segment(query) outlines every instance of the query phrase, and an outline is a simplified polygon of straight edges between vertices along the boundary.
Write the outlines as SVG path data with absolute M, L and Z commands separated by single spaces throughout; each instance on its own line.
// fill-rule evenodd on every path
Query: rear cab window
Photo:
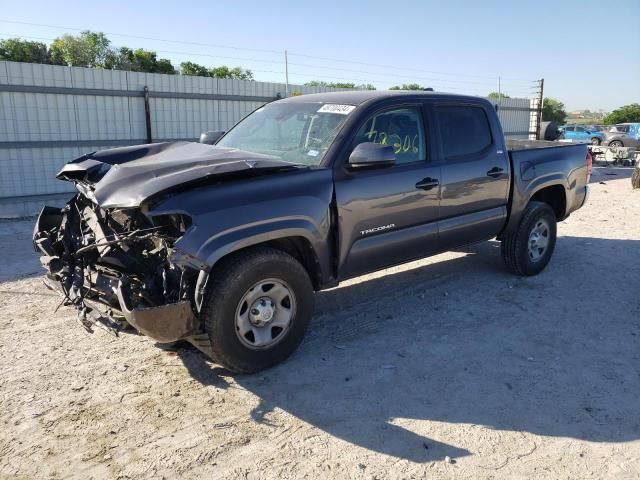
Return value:
M 436 106 L 436 114 L 440 133 L 440 137 L 444 158 L 448 160 L 472 156 L 480 153 L 489 148 L 493 143 L 491 127 L 483 107 L 470 105 L 457 105 L 447 106 Z

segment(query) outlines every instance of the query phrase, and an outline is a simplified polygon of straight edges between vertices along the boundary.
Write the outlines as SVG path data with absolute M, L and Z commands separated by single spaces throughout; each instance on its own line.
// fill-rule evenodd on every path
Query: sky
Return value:
M 144 0 L 93 2 L 70 0 L 59 2 L 3 0 L 0 10 L 0 38 L 19 37 L 47 42 L 64 33 L 76 34 L 85 29 L 105 32 L 114 45 L 155 50 L 160 57 L 168 58 L 177 66 L 183 61 L 190 60 L 207 66 L 226 65 L 252 69 L 255 80 L 285 82 L 284 50 L 288 52 L 289 82 L 293 84 L 311 81 L 371 83 L 380 89 L 403 83 L 417 83 L 442 91 L 482 95 L 499 90 L 513 97 L 534 96 L 535 80 L 544 78 L 544 94 L 563 101 L 568 111 L 583 109 L 610 111 L 622 105 L 640 101 L 640 37 L 635 33 L 633 19 L 640 19 L 640 0 L 618 0 L 611 2 L 584 0 L 576 1 L 418 0 L 291 2 L 276 0 L 208 1 L 184 0 L 180 1 Z

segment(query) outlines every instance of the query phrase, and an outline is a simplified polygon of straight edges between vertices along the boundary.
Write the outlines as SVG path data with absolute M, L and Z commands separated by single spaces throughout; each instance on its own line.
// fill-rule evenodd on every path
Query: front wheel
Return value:
M 284 252 L 270 248 L 260 247 L 237 254 L 223 260 L 211 273 L 211 284 L 207 289 L 202 313 L 205 329 L 210 338 L 213 360 L 232 372 L 239 373 L 253 373 L 270 367 L 282 361 L 294 352 L 301 342 L 313 313 L 313 289 L 309 276 L 304 268 L 296 259 Z
M 623 147 L 623 142 L 619 140 L 614 140 L 610 142 L 609 142 L 608 146 L 611 147 Z
M 503 258 L 508 269 L 513 273 L 525 276 L 535 275 L 541 272 L 549 262 L 554 250 L 556 241 L 557 226 L 555 214 L 551 207 L 545 203 L 532 201 L 527 206 L 516 231 L 502 239 L 501 250 Z

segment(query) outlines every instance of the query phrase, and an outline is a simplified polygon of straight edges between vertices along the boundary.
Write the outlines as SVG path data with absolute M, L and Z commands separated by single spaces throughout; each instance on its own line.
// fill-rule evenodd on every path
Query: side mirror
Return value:
M 350 155 L 348 165 L 350 169 L 368 169 L 389 167 L 395 164 L 396 160 L 396 155 L 392 146 L 379 144 L 370 142 L 365 142 L 357 145 Z
M 226 132 L 224 131 L 207 131 L 200 135 L 199 143 L 207 144 L 212 145 L 216 143 Z

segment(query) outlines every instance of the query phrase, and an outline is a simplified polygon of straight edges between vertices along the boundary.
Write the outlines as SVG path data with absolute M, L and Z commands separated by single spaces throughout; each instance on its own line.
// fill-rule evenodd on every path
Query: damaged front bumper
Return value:
M 78 312 L 78 319 L 90 332 L 95 324 L 116 333 L 128 325 L 161 343 L 168 343 L 202 334 L 201 325 L 195 306 L 195 286 L 203 283 L 200 272 L 173 264 L 170 260 L 173 244 L 185 227 L 180 218 L 147 219 L 139 210 L 115 211 L 103 211 L 82 195 L 76 195 L 64 208 L 44 207 L 36 222 L 33 238 L 35 248 L 41 255 L 41 262 L 47 270 L 47 285 L 62 294 L 64 304 L 74 306 Z

